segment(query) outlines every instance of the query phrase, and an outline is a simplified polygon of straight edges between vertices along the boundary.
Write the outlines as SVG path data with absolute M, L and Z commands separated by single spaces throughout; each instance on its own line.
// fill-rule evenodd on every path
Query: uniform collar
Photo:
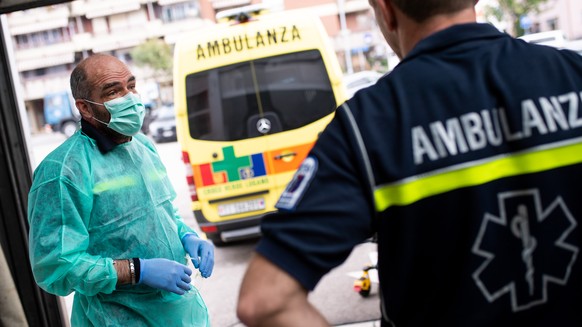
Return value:
M 468 23 L 464 24 L 458 24 L 437 32 L 427 37 L 419 42 L 404 59 L 403 61 L 408 61 L 420 55 L 445 51 L 447 49 L 468 41 L 488 39 L 504 37 L 510 37 L 509 35 L 502 33 L 493 26 L 489 24 L 481 23 Z
M 117 145 L 111 138 L 97 130 L 97 129 L 83 119 L 81 119 L 81 129 L 84 134 L 96 141 L 98 147 L 101 153 L 104 154 L 108 153 L 110 151 Z

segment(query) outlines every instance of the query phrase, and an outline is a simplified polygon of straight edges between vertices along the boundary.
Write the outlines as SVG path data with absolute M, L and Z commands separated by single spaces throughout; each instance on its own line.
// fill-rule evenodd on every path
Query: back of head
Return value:
M 385 1 L 389 1 L 407 16 L 420 24 L 429 18 L 438 15 L 443 15 L 452 14 L 464 9 L 466 9 L 474 6 L 476 2 L 475 0 L 383 0 Z

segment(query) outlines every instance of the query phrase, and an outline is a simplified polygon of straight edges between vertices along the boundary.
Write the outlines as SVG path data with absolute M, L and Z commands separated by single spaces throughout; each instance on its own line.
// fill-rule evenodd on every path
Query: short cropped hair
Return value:
M 407 16 L 420 23 L 435 15 L 454 13 L 467 8 L 471 7 L 475 5 L 475 0 L 377 0 L 380 1 L 390 1 Z
M 71 92 L 74 99 L 89 99 L 91 94 L 91 85 L 88 84 L 88 80 L 87 65 L 91 64 L 95 61 L 107 57 L 114 57 L 107 54 L 97 53 L 90 56 L 82 60 L 73 70 L 70 77 L 70 82 Z
M 90 96 L 90 90 L 89 86 L 87 82 L 88 77 L 84 65 L 78 65 L 72 72 L 70 78 L 70 82 L 71 92 L 74 99 L 88 99 Z

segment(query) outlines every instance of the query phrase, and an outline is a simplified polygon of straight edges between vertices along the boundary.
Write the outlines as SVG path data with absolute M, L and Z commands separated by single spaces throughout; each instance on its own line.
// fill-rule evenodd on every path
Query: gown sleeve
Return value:
M 89 245 L 89 233 L 87 229 L 88 223 L 84 217 L 90 217 L 92 202 L 91 184 L 86 172 L 73 170 L 78 178 L 84 178 L 84 183 L 73 182 L 59 172 L 65 168 L 57 164 L 52 164 L 50 160 L 37 168 L 32 187 L 29 193 L 28 212 L 28 218 L 30 226 L 29 237 L 29 254 L 34 276 L 39 286 L 49 293 L 61 296 L 66 296 L 74 291 L 90 296 L 99 293 L 110 293 L 114 291 L 117 281 L 117 274 L 113 264 L 113 259 L 90 254 L 87 250 Z

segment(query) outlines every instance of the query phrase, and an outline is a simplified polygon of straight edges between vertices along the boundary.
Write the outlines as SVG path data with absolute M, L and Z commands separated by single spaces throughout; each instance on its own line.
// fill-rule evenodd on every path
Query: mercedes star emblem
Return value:
M 262 118 L 258 120 L 256 125 L 257 129 L 260 133 L 264 134 L 268 133 L 271 129 L 271 123 L 268 119 L 264 118 Z

